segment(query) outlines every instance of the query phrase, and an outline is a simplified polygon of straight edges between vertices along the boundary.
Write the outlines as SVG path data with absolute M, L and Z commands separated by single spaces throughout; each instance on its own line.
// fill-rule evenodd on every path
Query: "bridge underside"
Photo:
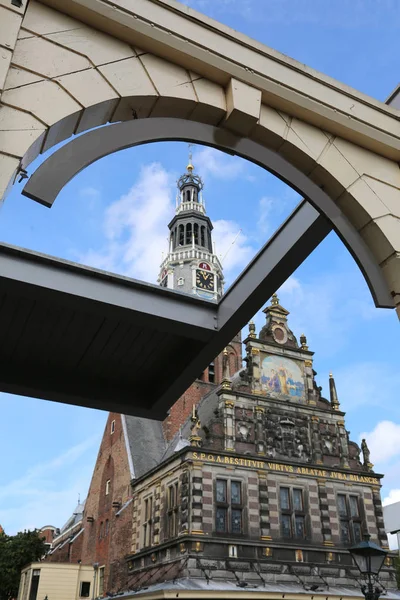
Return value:
M 0 245 L 0 328 L 2 335 L 0 366 L 0 391 L 159 419 L 163 419 L 168 409 L 271 295 L 329 233 L 331 226 L 308 202 L 303 201 L 245 270 L 219 303 L 204 301 L 191 296 L 6 245 Z

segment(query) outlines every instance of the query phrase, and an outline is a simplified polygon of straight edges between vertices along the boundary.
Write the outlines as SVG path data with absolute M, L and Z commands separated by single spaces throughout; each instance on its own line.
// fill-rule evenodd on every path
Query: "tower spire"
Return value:
M 223 291 L 223 281 L 222 266 L 213 246 L 212 237 L 213 224 L 206 214 L 202 193 L 204 185 L 201 177 L 194 170 L 192 148 L 194 144 L 188 144 L 188 163 L 185 171 L 180 177 L 177 182 L 178 191 L 176 201 L 175 215 L 168 225 L 170 231 L 169 238 L 169 247 L 167 257 L 163 256 L 158 281 L 162 286 L 201 296 L 208 299 L 216 299 L 220 297 Z
M 330 397 L 331 405 L 334 410 L 338 410 L 340 409 L 340 405 L 337 394 L 335 382 L 332 372 L 331 374 L 330 372 L 329 377 Z
M 192 149 L 193 145 L 194 144 L 190 143 L 188 145 L 188 151 L 189 159 L 187 167 L 187 171 L 192 172 L 194 169 L 192 158 Z

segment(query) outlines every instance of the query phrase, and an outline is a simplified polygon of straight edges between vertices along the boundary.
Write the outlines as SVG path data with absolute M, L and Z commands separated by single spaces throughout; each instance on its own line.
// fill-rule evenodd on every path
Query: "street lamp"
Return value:
M 371 536 L 365 534 L 364 541 L 348 549 L 355 563 L 366 582 L 361 588 L 366 600 L 378 600 L 382 590 L 379 584 L 378 575 L 383 565 L 387 552 L 377 545 L 369 541 Z

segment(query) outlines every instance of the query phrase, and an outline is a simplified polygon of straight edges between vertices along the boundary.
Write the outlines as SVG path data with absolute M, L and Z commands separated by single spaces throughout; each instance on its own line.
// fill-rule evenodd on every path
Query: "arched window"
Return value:
M 191 223 L 187 223 L 186 228 L 186 245 L 190 245 L 192 242 L 192 225 Z
M 196 222 L 194 225 L 194 241 L 197 246 L 199 243 L 199 226 Z
M 197 188 L 193 188 L 193 201 L 196 202 L 198 201 L 198 192 Z
M 179 225 L 179 246 L 183 246 L 184 244 L 184 227 L 181 223 L 181 225 Z
M 174 232 L 174 247 L 175 249 L 178 243 L 177 236 L 177 227 L 175 227 Z
M 191 191 L 189 188 L 186 192 L 186 201 L 189 202 L 190 202 L 191 198 L 190 195 L 191 197 Z
M 201 240 L 200 242 L 201 246 L 205 247 L 205 226 L 201 226 Z

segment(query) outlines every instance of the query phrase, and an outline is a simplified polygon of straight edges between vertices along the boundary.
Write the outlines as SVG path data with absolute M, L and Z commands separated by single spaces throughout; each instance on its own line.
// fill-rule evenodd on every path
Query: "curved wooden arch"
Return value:
M 52 154 L 33 174 L 23 190 L 23 194 L 36 201 L 50 207 L 63 187 L 76 175 L 89 165 L 103 157 L 126 148 L 157 141 L 194 141 L 246 159 L 268 170 L 297 191 L 330 221 L 334 229 L 348 249 L 362 272 L 373 297 L 376 306 L 390 308 L 394 306 L 381 270 L 365 242 L 331 198 L 308 177 L 279 154 L 247 138 L 241 138 L 226 130 L 202 123 L 180 119 L 166 118 L 152 118 L 114 124 L 93 130 L 73 140 Z

